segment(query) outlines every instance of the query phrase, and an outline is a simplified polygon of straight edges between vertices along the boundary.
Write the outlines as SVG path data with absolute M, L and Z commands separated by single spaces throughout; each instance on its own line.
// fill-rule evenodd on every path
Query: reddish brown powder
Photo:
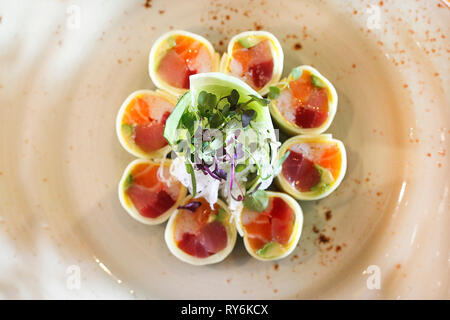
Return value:
M 254 26 L 255 30 L 259 31 L 263 29 L 263 26 L 259 24 L 256 22 L 255 21 Z
M 146 0 L 143 6 L 146 8 L 151 8 L 152 6 L 151 2 L 153 1 L 151 0 Z
M 330 240 L 330 238 L 323 234 L 320 234 L 318 239 L 320 244 L 324 244 L 329 242 Z

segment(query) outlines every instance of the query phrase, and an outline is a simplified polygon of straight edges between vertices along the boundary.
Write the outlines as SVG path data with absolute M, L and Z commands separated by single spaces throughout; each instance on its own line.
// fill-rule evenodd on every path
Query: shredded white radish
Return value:
M 220 182 L 208 175 L 203 174 L 200 170 L 195 170 L 196 186 L 196 190 L 197 192 L 195 198 L 203 197 L 207 200 L 211 207 L 217 202 L 219 190 Z M 170 169 L 170 173 L 180 181 L 188 189 L 191 194 L 193 193 L 193 188 L 192 183 L 191 176 L 186 170 L 185 161 L 183 157 L 178 157 L 173 160 Z
M 175 177 L 170 175 L 168 176 L 170 177 L 165 177 L 164 174 L 166 170 L 164 169 L 167 156 L 170 152 L 170 150 L 169 148 L 162 156 L 160 160 L 159 158 L 160 164 L 160 165 L 157 171 L 157 176 L 160 181 L 164 183 L 169 187 L 170 187 Z

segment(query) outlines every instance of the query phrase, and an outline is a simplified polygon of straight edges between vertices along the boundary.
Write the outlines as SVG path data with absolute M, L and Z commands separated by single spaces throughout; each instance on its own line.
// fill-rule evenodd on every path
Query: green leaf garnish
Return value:
M 291 74 L 294 80 L 296 80 L 301 77 L 301 76 L 303 72 L 301 68 L 302 67 L 298 67 L 294 68 L 291 72 Z
M 238 90 L 232 89 L 227 96 L 216 95 L 204 90 L 200 91 L 196 100 L 196 105 L 191 104 L 192 98 L 190 90 L 181 97 L 168 119 L 164 131 L 164 136 L 177 154 L 183 153 L 186 158 L 185 166 L 187 172 L 191 177 L 191 191 L 194 197 L 197 193 L 196 177 L 195 173 L 202 168 L 192 163 L 201 163 L 206 166 L 212 165 L 217 157 L 222 160 L 223 150 L 231 143 L 238 160 L 247 152 L 254 162 L 256 161 L 251 153 L 255 151 L 244 150 L 236 151 L 237 136 L 226 142 L 212 134 L 208 135 L 208 129 L 233 129 L 240 121 L 243 128 L 252 125 L 252 121 L 258 116 L 262 106 L 267 106 L 271 101 L 256 95 L 248 95 L 248 99 L 243 99 Z M 261 169 L 257 163 L 235 163 L 235 172 L 240 172 L 244 170 L 250 165 L 249 171 L 246 175 L 247 180 L 243 184 L 243 196 L 247 192 L 247 196 L 243 197 L 248 206 L 256 210 L 264 210 L 268 202 L 266 194 L 257 191 L 259 182 L 270 177 L 261 177 Z M 213 178 L 217 178 L 218 172 L 209 173 Z
M 217 100 L 217 98 L 215 94 L 209 93 L 205 91 L 201 91 L 198 97 L 198 98 L 197 102 L 199 106 L 203 106 L 209 108 L 207 109 L 212 109 L 216 106 Z
M 211 128 L 218 128 L 223 122 L 223 118 L 221 114 L 217 112 L 213 114 L 209 117 L 209 123 Z
M 254 95 L 249 95 L 252 99 L 252 101 L 256 101 L 257 102 L 261 105 L 263 106 L 267 106 L 270 102 L 269 100 L 262 98 L 260 98 Z M 249 103 L 251 102 L 247 102 L 247 104 Z
M 256 102 L 262 106 L 267 106 L 270 102 L 269 100 L 255 96 L 256 95 L 249 95 L 250 99 L 247 101 L 238 105 L 235 111 L 237 112 L 235 113 L 239 113 L 244 110 L 245 110 L 245 107 L 251 103 Z
M 257 172 L 252 172 L 247 176 L 246 189 L 246 190 L 250 190 L 255 186 L 259 179 L 259 176 Z
M 191 135 L 191 137 L 194 133 L 194 123 L 196 119 L 196 117 L 195 113 L 188 111 L 186 112 L 184 112 L 181 118 L 181 122 L 184 127 L 188 129 Z
M 215 94 L 209 93 L 205 92 L 207 91 L 203 91 L 199 93 L 198 100 L 197 99 L 198 106 L 198 110 L 201 116 L 208 119 L 213 116 L 213 114 L 217 112 L 217 98 Z
M 258 190 L 251 195 L 246 195 L 243 203 L 246 208 L 253 211 L 257 212 L 261 212 L 265 210 L 267 207 L 269 202 L 269 198 L 267 192 L 262 190 Z
M 326 87 L 322 80 L 318 77 L 314 75 L 311 75 L 311 81 L 312 83 L 315 87 L 324 88 Z
M 231 105 L 229 104 L 231 103 L 228 103 L 224 105 L 221 111 L 222 115 L 225 117 L 227 117 L 229 114 Z
M 233 89 L 230 94 L 230 95 L 226 97 L 228 101 L 231 106 L 236 106 L 239 100 L 240 96 L 237 90 Z
M 206 103 L 208 93 L 205 91 L 201 91 L 198 96 L 197 101 L 198 104 L 202 106 L 205 105 L 205 101 Z
M 270 88 L 269 86 L 269 91 L 268 98 L 272 100 L 277 99 L 280 94 L 280 89 L 278 87 L 272 86 Z
M 193 164 L 187 163 L 184 165 L 186 166 L 186 170 L 191 176 L 191 180 L 193 192 L 192 198 L 193 196 L 194 198 L 197 192 L 196 189 L 196 181 L 194 169 L 192 165 Z
M 191 96 L 189 90 L 179 99 L 175 107 L 167 119 L 164 130 L 164 136 L 169 143 L 173 146 L 178 139 L 178 134 L 177 129 L 179 126 L 182 117 L 185 111 L 189 105 L 191 101 Z
M 122 124 L 122 130 L 125 135 L 130 136 L 133 134 L 133 129 L 132 125 L 128 124 Z

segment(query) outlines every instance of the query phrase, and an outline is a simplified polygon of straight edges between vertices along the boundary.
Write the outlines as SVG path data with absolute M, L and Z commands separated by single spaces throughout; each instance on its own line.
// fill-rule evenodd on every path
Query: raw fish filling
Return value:
M 270 198 L 268 207 L 262 212 L 256 212 L 246 209 L 244 211 L 242 215 L 242 220 L 248 240 L 252 248 L 256 251 L 262 249 L 266 244 L 275 242 L 284 246 L 288 244 L 292 234 L 295 218 L 294 210 L 281 198 L 275 197 Z
M 153 166 L 146 164 L 141 164 L 134 167 L 129 177 L 130 184 L 126 190 L 126 194 L 130 199 L 136 209 L 143 217 L 152 218 L 157 218 L 163 214 L 175 204 L 180 188 L 180 184 L 177 182 L 169 187 L 164 183 L 159 180 L 158 174 L 159 166 Z M 168 169 L 165 170 L 165 174 L 168 174 Z
M 320 87 L 314 84 L 313 77 L 308 71 L 304 70 L 298 79 L 289 82 L 289 86 L 283 90 L 277 100 L 277 104 L 278 108 L 285 118 L 290 121 L 295 123 L 299 128 L 318 128 L 325 122 L 328 116 L 329 107 L 328 104 L 328 89 L 324 87 Z M 320 81 L 316 76 L 315 78 L 316 84 Z
M 162 58 L 159 64 L 157 72 L 163 80 L 173 87 L 185 89 L 189 89 L 189 76 L 197 73 L 212 72 L 213 60 L 211 55 L 204 44 L 192 38 L 184 36 L 175 36 L 167 40 L 173 42 L 173 46 Z
M 161 97 L 152 95 L 150 96 L 136 97 L 126 111 L 124 118 L 123 123 L 127 129 L 127 132 L 136 145 L 144 152 L 153 152 L 167 145 L 167 142 L 163 135 L 165 123 L 171 112 L 174 107 L 174 105 Z
M 175 231 L 175 239 L 178 247 L 186 253 L 199 258 L 205 258 L 222 250 L 226 247 L 228 240 L 227 232 L 223 223 L 213 218 L 215 217 L 220 207 L 216 204 L 213 211 L 204 199 L 195 199 L 190 202 L 195 202 L 199 201 L 202 204 L 193 212 L 186 209 L 182 209 L 176 218 Z
M 301 192 L 308 192 L 310 191 L 321 182 L 322 176 L 320 170 L 325 170 L 331 174 L 332 179 L 336 179 L 338 177 L 342 159 L 341 158 L 340 152 L 336 145 L 332 144 L 332 145 L 316 143 L 304 143 L 291 147 L 289 155 L 282 166 L 282 174 L 286 180 L 298 190 Z
M 230 64 L 230 73 L 246 82 L 255 89 L 258 90 L 262 88 L 272 79 L 274 64 L 272 53 L 269 40 L 264 40 L 249 48 L 244 48 L 237 42 L 235 46 Z
M 290 154 L 286 160 L 283 165 L 282 172 L 286 179 L 298 189 L 302 192 L 310 191 L 313 186 L 317 185 L 320 181 L 320 175 L 319 170 L 315 167 L 314 162 L 310 160 L 305 157 L 300 153 L 295 152 L 291 150 Z

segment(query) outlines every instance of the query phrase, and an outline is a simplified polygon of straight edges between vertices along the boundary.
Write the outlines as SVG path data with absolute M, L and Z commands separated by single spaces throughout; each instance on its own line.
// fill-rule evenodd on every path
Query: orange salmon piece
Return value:
M 149 188 L 153 188 L 151 187 L 155 186 L 160 183 L 158 176 L 158 166 L 154 166 L 142 163 L 143 164 L 139 164 L 132 170 L 133 184 L 135 184 L 140 185 Z
M 294 97 L 304 103 L 306 103 L 307 100 L 314 90 L 314 86 L 311 81 L 311 76 L 309 72 L 305 71 L 303 71 L 302 75 L 297 79 L 293 81 L 290 82 L 289 85 L 291 91 Z
M 340 151 L 336 145 L 333 145 L 324 150 L 320 160 L 317 161 L 317 164 L 331 171 L 332 175 L 335 179 L 338 177 L 341 166 L 342 159 L 341 159 L 340 155 Z

